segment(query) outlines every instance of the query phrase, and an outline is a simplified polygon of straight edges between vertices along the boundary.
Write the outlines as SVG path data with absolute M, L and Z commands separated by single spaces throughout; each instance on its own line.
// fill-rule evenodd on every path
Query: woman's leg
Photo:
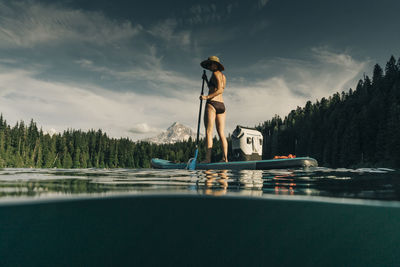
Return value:
M 206 132 L 206 158 L 204 162 L 208 163 L 211 162 L 211 157 L 213 142 L 213 129 L 215 121 L 216 116 L 216 112 L 214 107 L 210 104 L 206 104 L 204 119 L 205 126 Z
M 223 152 L 223 156 L 222 160 L 226 162 L 228 162 L 227 153 L 228 155 L 228 145 L 227 140 L 224 133 L 226 116 L 226 112 L 224 112 L 224 113 L 216 115 L 216 126 L 217 130 L 222 146 Z

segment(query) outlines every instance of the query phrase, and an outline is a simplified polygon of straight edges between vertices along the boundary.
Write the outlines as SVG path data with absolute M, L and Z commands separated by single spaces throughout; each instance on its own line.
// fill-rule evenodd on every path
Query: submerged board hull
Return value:
M 305 167 L 316 167 L 319 165 L 315 159 L 308 157 L 298 157 L 300 158 L 276 159 L 267 160 L 251 161 L 235 161 L 229 162 L 207 163 L 199 163 L 196 165 L 196 169 L 206 170 L 213 169 L 227 169 L 250 170 L 255 170 L 278 169 L 294 168 Z M 175 163 L 164 159 L 152 158 L 151 163 L 152 167 L 158 169 L 186 169 L 187 163 Z

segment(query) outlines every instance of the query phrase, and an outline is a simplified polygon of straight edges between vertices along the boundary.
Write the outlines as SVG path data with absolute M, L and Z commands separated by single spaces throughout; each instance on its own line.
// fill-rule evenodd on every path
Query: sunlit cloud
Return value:
M 85 69 L 99 73 L 99 75 L 108 75 L 119 81 L 124 80 L 133 83 L 136 81 L 146 81 L 148 86 L 150 86 L 154 91 L 158 91 L 160 95 L 166 95 L 167 92 L 171 96 L 178 96 L 183 97 L 185 94 L 183 92 L 189 89 L 198 87 L 197 83 L 183 74 L 172 70 L 164 69 L 161 63 L 157 61 L 156 56 L 151 57 L 151 52 L 148 57 L 147 63 L 139 67 L 135 67 L 120 71 L 104 66 L 95 65 L 92 61 L 85 59 L 77 60 L 76 63 Z
M 244 77 L 237 77 L 232 80 L 230 88 L 226 89 L 226 99 L 233 107 L 229 112 L 229 118 L 232 118 L 229 124 L 231 128 L 234 127 L 233 118 L 239 122 L 249 126 L 253 126 L 266 120 L 270 119 L 276 114 L 283 117 L 298 106 L 303 107 L 308 100 L 315 101 L 324 97 L 328 97 L 337 92 L 346 91 L 355 86 L 360 76 L 369 67 L 369 61 L 357 61 L 348 54 L 340 53 L 335 53 L 319 48 L 313 48 L 311 52 L 309 60 L 302 60 L 286 58 L 279 58 L 271 60 L 260 61 L 249 67 L 248 71 L 262 73 L 268 73 L 275 68 L 281 71 L 279 74 L 275 74 L 269 78 L 253 81 Z
M 26 71 L 1 69 L 0 80 L 0 101 L 1 111 L 6 119 L 12 124 L 20 120 L 28 121 L 33 117 L 46 132 L 55 129 L 62 131 L 70 128 L 87 130 L 100 128 L 113 137 L 128 137 L 134 140 L 140 139 L 167 127 L 175 120 L 190 125 L 196 113 L 197 107 L 182 99 L 175 98 L 169 99 L 163 97 L 140 95 L 131 92 L 119 93 L 88 85 L 77 86 L 52 82 L 37 80 L 34 73 Z M 197 94 L 190 97 L 195 98 Z M 185 109 L 184 113 L 180 112 Z
M 134 125 L 127 131 L 133 134 L 153 134 L 158 133 L 162 131 L 163 131 L 163 129 L 155 128 L 148 125 L 148 123 L 141 123 Z

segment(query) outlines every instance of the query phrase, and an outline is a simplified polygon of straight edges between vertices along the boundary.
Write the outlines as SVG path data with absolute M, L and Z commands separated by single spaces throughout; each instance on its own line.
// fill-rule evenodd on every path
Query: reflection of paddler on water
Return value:
M 236 195 L 258 197 L 265 195 L 310 195 L 317 194 L 315 189 L 311 188 L 305 183 L 298 180 L 299 175 L 290 170 L 272 170 L 268 171 L 262 170 L 204 170 L 196 174 L 199 181 L 197 184 L 197 190 L 201 190 L 203 194 L 217 196 L 232 193 Z
M 207 170 L 203 171 L 206 177 L 205 184 L 205 189 L 204 193 L 207 195 L 222 195 L 226 194 L 229 186 L 229 190 L 236 193 L 241 195 L 256 196 L 262 196 L 263 178 L 262 180 L 263 175 L 262 171 L 246 170 L 235 172 L 230 171 L 226 170 Z
M 206 195 L 222 195 L 226 194 L 228 186 L 228 181 L 227 170 L 222 170 L 216 171 L 210 170 L 206 170 L 205 169 L 204 174 L 206 174 L 206 178 L 205 185 L 206 185 L 205 192 Z

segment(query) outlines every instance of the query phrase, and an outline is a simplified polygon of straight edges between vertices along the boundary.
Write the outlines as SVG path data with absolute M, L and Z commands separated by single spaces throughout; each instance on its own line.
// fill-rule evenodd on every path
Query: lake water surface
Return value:
M 308 198 L 317 201 L 316 197 L 328 197 L 341 202 L 345 202 L 350 199 L 369 200 L 382 200 L 396 202 L 400 200 L 400 172 L 395 170 L 382 168 L 344 169 L 318 168 L 271 170 L 248 170 L 204 171 L 139 169 L 0 169 L 0 203 L 10 201 L 31 201 L 49 199 L 83 197 L 97 197 L 115 195 L 162 194 L 188 194 L 221 196 L 226 195 L 257 197 L 265 197 L 284 196 Z
M 206 171 L 131 169 L 0 169 L 0 266 L 218 266 L 400 266 L 400 171 L 381 168 L 349 169 L 319 168 L 254 171 Z

